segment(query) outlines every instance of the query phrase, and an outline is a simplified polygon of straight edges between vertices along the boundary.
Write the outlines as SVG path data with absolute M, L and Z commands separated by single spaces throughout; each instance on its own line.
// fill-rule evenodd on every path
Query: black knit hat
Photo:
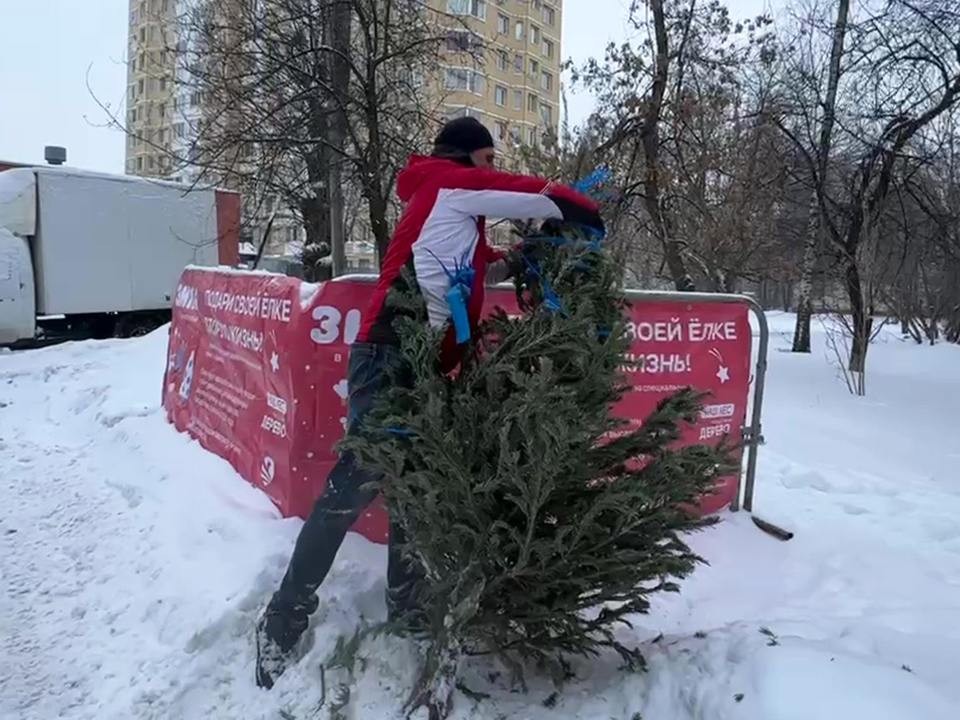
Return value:
M 434 154 L 452 155 L 457 154 L 469 155 L 473 151 L 494 146 L 494 140 L 488 129 L 474 117 L 460 117 L 449 121 L 444 125 L 434 140 Z

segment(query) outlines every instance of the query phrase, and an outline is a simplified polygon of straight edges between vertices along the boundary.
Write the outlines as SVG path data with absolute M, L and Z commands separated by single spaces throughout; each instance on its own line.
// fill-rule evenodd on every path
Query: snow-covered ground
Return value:
M 326 718 L 347 681 L 351 690 L 343 718 L 396 718 L 417 664 L 413 648 L 400 638 L 380 637 L 366 641 L 354 680 L 327 670 L 325 704 L 320 674 L 339 637 L 383 615 L 383 549 L 350 535 L 322 594 L 305 657 L 268 694 L 253 687 L 251 628 L 255 616 L 282 573 L 300 521 L 280 519 L 267 498 L 237 478 L 229 467 L 168 427 L 158 406 L 166 336 L 162 331 L 141 340 L 71 344 L 34 352 L 0 354 L 0 719 L 83 718 Z M 648 673 L 621 673 L 613 657 L 575 665 L 580 675 L 555 699 L 549 682 L 532 677 L 528 694 L 513 691 L 485 664 L 467 668 L 466 685 L 491 696 L 480 702 L 458 693 L 454 718 L 528 718 L 826 720 L 960 718 L 960 686 L 955 679 L 960 650 L 960 347 L 918 347 L 885 333 L 871 350 L 868 398 L 850 397 L 825 356 L 822 332 L 810 357 L 785 353 L 792 317 L 774 314 L 768 390 L 764 413 L 767 444 L 760 453 L 756 513 L 796 532 L 786 544 L 761 533 L 744 513 L 724 515 L 724 523 L 694 538 L 695 547 L 711 562 L 683 584 L 681 595 L 663 597 L 625 638 L 643 644 L 649 665 Z

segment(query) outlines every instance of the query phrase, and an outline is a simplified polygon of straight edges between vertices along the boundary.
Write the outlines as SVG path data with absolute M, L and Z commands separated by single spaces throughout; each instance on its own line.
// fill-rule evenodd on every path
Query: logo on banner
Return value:
M 712 348 L 708 353 L 718 361 L 718 369 L 715 375 L 717 377 L 721 384 L 725 384 L 731 380 L 730 375 L 729 368 L 725 365 L 723 357 L 719 350 L 716 348 Z
M 268 392 L 267 395 L 267 403 L 270 408 L 280 413 L 285 415 L 288 407 L 287 402 L 284 398 L 278 396 Z
M 178 372 L 183 369 L 186 353 L 185 348 L 182 347 L 175 351 L 171 348 L 169 354 L 167 367 L 168 371 Z
M 732 430 L 731 424 L 727 423 L 723 423 L 725 424 L 713 425 L 702 428 L 699 433 L 699 438 L 701 441 L 705 440 L 718 439 L 726 436 L 730 434 Z
M 190 353 L 178 391 L 179 396 L 184 403 L 189 399 L 192 388 L 194 375 L 195 357 L 195 351 Z
M 341 336 L 341 322 L 344 314 L 336 307 L 328 305 L 319 305 L 312 310 L 311 316 L 318 323 L 310 332 L 310 339 L 317 344 L 331 344 L 337 342 Z M 361 311 L 355 308 L 347 311 L 343 331 L 343 343 L 349 345 L 353 343 L 360 329 L 361 317 Z
M 198 310 L 198 294 L 197 289 L 189 285 L 182 284 L 178 287 L 175 299 L 175 306 L 191 310 Z
M 706 419 L 717 419 L 732 418 L 735 413 L 735 405 L 731 403 L 713 404 L 704 405 L 701 411 L 701 418 Z
M 265 455 L 261 461 L 260 472 L 260 478 L 264 486 L 268 486 L 274 479 L 275 475 L 275 462 L 270 456 Z
M 269 415 L 264 415 L 261 422 L 261 429 L 265 430 L 280 438 L 287 438 L 287 429 L 285 424 L 283 421 Z

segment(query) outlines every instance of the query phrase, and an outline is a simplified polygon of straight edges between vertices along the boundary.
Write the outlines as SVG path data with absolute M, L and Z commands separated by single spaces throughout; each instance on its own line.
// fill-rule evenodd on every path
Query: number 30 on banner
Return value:
M 310 339 L 317 344 L 331 344 L 340 340 L 341 322 L 344 318 L 341 312 L 337 307 L 326 305 L 319 305 L 312 310 L 312 318 L 316 321 L 316 325 L 310 332 Z M 353 308 L 347 311 L 343 327 L 343 343 L 349 345 L 354 342 L 359 331 L 361 319 L 361 310 Z

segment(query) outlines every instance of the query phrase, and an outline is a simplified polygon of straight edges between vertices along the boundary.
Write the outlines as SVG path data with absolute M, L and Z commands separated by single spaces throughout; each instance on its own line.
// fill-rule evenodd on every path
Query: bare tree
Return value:
M 644 267 L 657 261 L 642 240 L 651 237 L 674 288 L 688 291 L 699 285 L 719 291 L 736 287 L 745 256 L 755 256 L 762 244 L 759 217 L 770 218 L 757 203 L 761 194 L 771 203 L 770 189 L 778 183 L 775 172 L 766 171 L 777 166 L 746 155 L 751 146 L 763 156 L 770 148 L 768 124 L 763 107 L 769 99 L 768 84 L 751 67 L 770 63 L 766 16 L 739 23 L 732 20 L 725 6 L 716 0 L 651 0 L 631 6 L 631 23 L 640 35 L 637 41 L 609 47 L 603 61 L 591 61 L 577 74 L 599 97 L 600 109 L 592 121 L 597 133 L 603 137 L 596 150 L 616 170 L 620 191 L 621 232 L 629 233 L 637 246 L 634 253 Z
M 821 96 L 822 75 L 819 71 L 817 53 L 818 45 L 815 38 L 819 8 L 814 6 L 809 15 L 801 20 L 800 31 L 815 39 L 790 56 L 785 79 L 791 87 L 791 94 L 807 94 L 808 103 L 802 103 L 808 136 L 817 136 L 816 143 L 810 148 L 812 181 L 797 296 L 797 316 L 792 348 L 794 352 L 810 352 L 810 331 L 813 308 L 812 297 L 812 283 L 817 261 L 820 242 L 820 203 L 816 187 L 826 183 L 836 112 L 836 102 L 849 15 L 849 0 L 836 0 L 836 17 L 832 27 L 829 57 L 826 69 L 825 90 Z
M 898 168 L 926 163 L 931 158 L 917 151 L 923 131 L 940 116 L 953 110 L 960 98 L 960 14 L 935 0 L 887 0 L 880 8 L 846 27 L 846 36 L 850 41 L 848 68 L 841 73 L 836 121 L 840 134 L 830 142 L 838 148 L 825 173 L 820 157 L 807 141 L 786 124 L 781 125 L 800 150 L 813 185 L 826 234 L 841 264 L 841 277 L 852 317 L 849 366 L 855 372 L 864 372 L 875 300 L 876 256 L 878 231 Z M 803 115 L 812 117 L 812 108 L 807 104 Z
M 255 193 L 274 194 L 300 218 L 306 235 L 305 260 L 333 249 L 333 264 L 338 271 L 343 265 L 343 184 L 355 183 L 366 207 L 366 220 L 382 256 L 388 242 L 393 186 L 396 174 L 411 152 L 421 149 L 440 113 L 441 94 L 435 91 L 442 52 L 449 52 L 448 35 L 457 21 L 416 0 L 256 0 L 244 3 L 227 0 L 196 0 L 192 8 L 180 15 L 176 35 L 181 60 L 180 81 L 185 93 L 201 99 L 202 115 L 197 119 L 183 118 L 193 136 L 177 161 L 202 169 L 203 176 Z
M 956 174 L 955 145 L 956 135 L 953 118 L 946 116 L 943 121 L 932 124 L 926 142 L 934 145 L 923 150 L 932 160 L 910 172 L 902 163 L 892 183 L 891 201 L 879 221 L 878 245 L 885 260 L 885 272 L 880 276 L 881 297 L 900 321 L 902 333 L 918 342 L 934 343 L 941 339 L 957 304 L 957 281 L 960 258 L 960 190 Z

